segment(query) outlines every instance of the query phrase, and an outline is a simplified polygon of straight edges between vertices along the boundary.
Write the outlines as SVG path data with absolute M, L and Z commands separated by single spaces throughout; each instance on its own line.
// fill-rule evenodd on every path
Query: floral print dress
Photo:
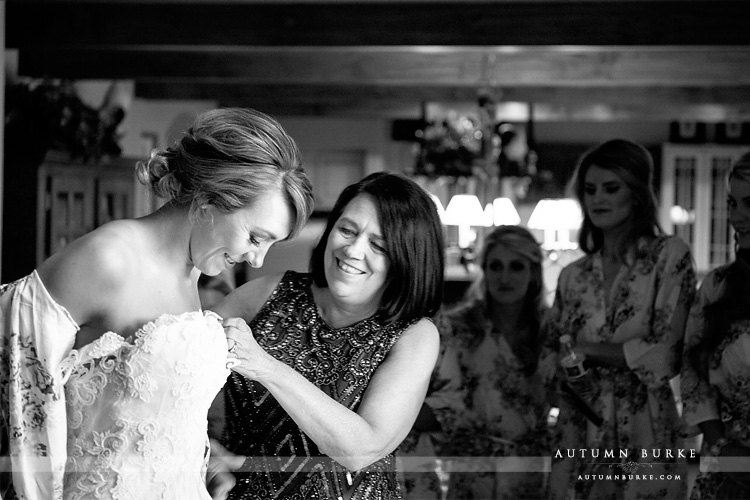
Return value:
M 706 334 L 704 309 L 706 305 L 713 303 L 723 296 L 729 265 L 713 270 L 703 281 L 698 295 L 691 311 L 685 338 L 685 357 L 683 361 L 681 384 L 684 407 L 683 416 L 691 434 L 700 433 L 696 425 L 709 420 L 722 419 L 727 438 L 750 448 L 750 355 L 750 318 L 738 321 L 731 325 L 728 335 L 710 357 L 707 377 L 701 377 L 686 355 L 692 347 L 699 344 Z M 710 469 L 699 473 L 690 497 L 695 500 L 715 499 L 725 479 L 723 474 L 715 472 Z
M 0 287 L 0 414 L 0 431 L 2 438 L 0 457 L 3 475 L 12 470 L 12 490 L 3 491 L 11 481 L 7 476 L 1 479 L 0 498 L 21 498 L 29 500 L 57 500 L 62 498 L 64 473 L 66 461 L 66 407 L 64 389 L 63 361 L 71 350 L 79 327 L 66 310 L 54 301 L 45 288 L 36 271 L 30 275 Z M 2 463 L 9 457 L 10 464 Z
M 666 449 L 675 455 L 681 446 L 679 418 L 670 380 L 679 374 L 684 330 L 690 305 L 695 293 L 695 275 L 689 248 L 678 237 L 663 236 L 639 243 L 638 255 L 620 268 L 607 301 L 605 295 L 603 266 L 601 253 L 588 255 L 565 267 L 560 275 L 554 303 L 548 318 L 547 346 L 555 350 L 561 335 L 568 334 L 578 341 L 622 343 L 627 368 L 599 367 L 594 369 L 598 395 L 591 405 L 605 419 L 600 428 L 589 422 L 567 405 L 562 405 L 559 424 L 563 432 L 563 440 L 560 444 L 561 455 L 553 462 L 553 484 L 566 484 L 552 493 L 554 498 L 569 497 L 599 499 L 676 499 L 686 497 L 687 465 L 684 459 L 666 457 Z M 570 458 L 568 450 L 588 450 L 585 456 L 578 451 Z M 615 458 L 604 456 L 608 450 L 614 451 Z M 635 479 L 639 474 L 648 476 L 647 480 Z M 600 450 L 595 460 L 590 450 Z M 621 459 L 622 449 L 628 455 Z
M 444 440 L 439 447 L 440 455 L 451 457 L 448 499 L 480 499 L 493 498 L 534 499 L 546 497 L 547 476 L 544 466 L 551 454 L 551 442 L 547 422 L 556 361 L 553 355 L 541 359 L 533 373 L 527 375 L 525 365 L 516 355 L 505 337 L 494 331 L 483 301 L 446 314 L 446 323 L 451 331 L 443 332 L 445 347 L 438 372 L 437 386 L 442 387 L 431 394 L 428 401 L 454 402 L 436 409 L 435 413 L 445 432 Z

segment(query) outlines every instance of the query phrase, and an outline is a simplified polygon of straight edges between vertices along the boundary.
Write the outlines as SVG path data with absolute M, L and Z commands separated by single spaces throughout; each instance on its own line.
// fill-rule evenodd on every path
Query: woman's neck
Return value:
M 194 266 L 190 253 L 190 242 L 193 226 L 188 217 L 186 208 L 168 204 L 154 212 L 136 220 L 142 223 L 151 236 L 155 256 L 162 258 L 168 263 L 185 268 L 188 273 L 192 272 Z
M 514 303 L 500 303 L 490 300 L 487 304 L 489 317 L 493 326 L 493 330 L 506 335 L 511 335 L 522 329 L 521 321 L 523 309 L 523 302 L 521 301 Z
M 627 228 L 624 226 L 620 226 L 603 232 L 603 239 L 601 252 L 604 259 L 615 262 L 621 262 L 623 257 L 622 252 L 623 244 L 627 235 Z
M 335 297 L 329 288 L 321 288 L 316 285 L 312 286 L 314 300 L 319 314 L 328 326 L 337 329 L 346 327 L 373 316 L 377 313 L 378 306 L 358 304 L 352 304 Z

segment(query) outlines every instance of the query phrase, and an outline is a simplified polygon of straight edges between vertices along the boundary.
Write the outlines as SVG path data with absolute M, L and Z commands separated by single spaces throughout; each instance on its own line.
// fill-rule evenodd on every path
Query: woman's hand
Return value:
M 261 381 L 272 376 L 277 361 L 271 356 L 265 352 L 255 339 L 250 328 L 243 319 L 234 317 L 225 319 L 223 324 L 227 340 L 228 351 L 227 360 L 227 367 L 249 379 Z
M 210 438 L 211 448 L 211 452 L 207 469 L 206 478 L 206 487 L 213 500 L 225 500 L 235 485 L 236 481 L 233 472 L 239 469 L 244 462 L 245 457 L 233 454 L 224 447 L 216 440 Z

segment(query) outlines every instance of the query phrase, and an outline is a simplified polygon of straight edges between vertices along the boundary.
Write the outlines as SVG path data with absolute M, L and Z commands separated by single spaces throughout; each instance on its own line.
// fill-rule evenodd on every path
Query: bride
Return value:
M 0 390 L 2 442 L 8 443 L 13 475 L 11 489 L 0 494 L 29 499 L 134 498 L 143 499 L 168 497 L 193 500 L 210 498 L 205 488 L 205 466 L 208 456 L 207 409 L 228 376 L 226 340 L 220 317 L 200 308 L 197 283 L 200 272 L 213 276 L 242 261 L 259 268 L 271 244 L 295 236 L 312 212 L 311 186 L 302 170 L 297 145 L 273 118 L 250 109 L 224 108 L 201 114 L 180 142 L 167 149 L 154 151 L 149 161 L 137 165 L 138 178 L 167 203 L 155 212 L 142 218 L 110 222 L 71 243 L 28 276 L 0 288 Z

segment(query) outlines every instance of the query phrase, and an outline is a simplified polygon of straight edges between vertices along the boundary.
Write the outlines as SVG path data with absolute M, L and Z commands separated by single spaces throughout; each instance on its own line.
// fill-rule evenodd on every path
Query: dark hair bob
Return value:
M 312 253 L 310 269 L 315 284 L 321 287 L 328 287 L 324 265 L 324 256 L 330 233 L 346 207 L 357 196 L 363 194 L 369 195 L 375 204 L 390 264 L 389 274 L 378 311 L 379 321 L 388 324 L 398 321 L 407 321 L 436 314 L 441 304 L 444 266 L 443 232 L 436 205 L 425 190 L 409 178 L 397 173 L 376 172 L 345 188 L 337 200 L 329 217 L 324 233 Z

